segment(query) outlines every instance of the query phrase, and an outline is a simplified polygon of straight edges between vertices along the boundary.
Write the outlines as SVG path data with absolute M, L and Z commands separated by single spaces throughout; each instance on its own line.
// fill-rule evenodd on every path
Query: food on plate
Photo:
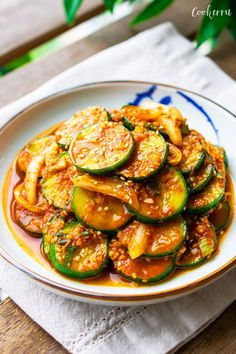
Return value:
M 217 240 L 229 224 L 231 216 L 231 199 L 227 186 L 229 182 L 229 163 L 224 149 L 206 140 L 202 134 L 188 126 L 187 120 L 177 108 L 167 106 L 150 101 L 146 101 L 139 106 L 126 105 L 119 109 L 107 110 L 102 107 L 89 107 L 77 113 L 70 119 L 62 123 L 48 135 L 41 136 L 27 144 L 17 156 L 15 172 L 19 177 L 14 187 L 11 206 L 13 219 L 29 235 L 42 238 L 42 251 L 45 258 L 55 270 L 64 275 L 82 280 L 100 275 L 110 271 L 129 281 L 144 284 L 157 282 L 173 274 L 179 269 L 190 269 L 213 257 L 217 248 Z

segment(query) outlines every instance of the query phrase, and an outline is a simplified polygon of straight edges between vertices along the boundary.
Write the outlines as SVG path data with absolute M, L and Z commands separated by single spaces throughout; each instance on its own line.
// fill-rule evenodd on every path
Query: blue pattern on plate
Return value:
M 219 130 L 216 127 L 212 119 L 209 115 L 204 109 L 203 107 L 199 105 L 196 101 L 185 93 L 184 93 L 180 91 L 176 91 L 179 95 L 186 99 L 186 101 L 193 105 L 196 108 L 204 115 L 209 123 L 212 127 L 215 133 L 217 140 L 218 144 L 220 143 L 219 134 L 218 135 Z
M 220 142 L 219 134 L 218 133 L 219 131 L 216 127 L 212 119 L 202 106 L 197 103 L 193 98 L 187 95 L 187 94 L 180 91 L 176 91 L 177 94 L 184 98 L 187 102 L 191 104 L 199 111 L 204 115 L 207 121 L 211 126 L 215 133 L 217 140 L 218 145 Z M 146 98 L 148 98 L 153 101 L 153 96 L 155 92 L 157 89 L 157 85 L 153 84 L 148 90 L 138 93 L 136 93 L 136 97 L 133 101 L 128 103 L 129 105 L 133 105 L 137 106 L 140 105 L 141 101 Z M 171 96 L 163 96 L 159 101 L 159 103 L 167 105 L 174 102 L 173 101 Z
M 170 105 L 168 104 L 172 103 L 172 97 L 170 96 L 164 96 L 163 98 L 159 100 L 159 103 L 166 105 Z
M 157 85 L 154 84 L 147 90 L 143 92 L 139 93 L 137 93 L 135 99 L 131 102 L 128 103 L 128 105 L 133 105 L 137 106 L 140 105 L 141 101 L 146 98 L 153 100 L 153 95 L 154 93 L 157 89 Z

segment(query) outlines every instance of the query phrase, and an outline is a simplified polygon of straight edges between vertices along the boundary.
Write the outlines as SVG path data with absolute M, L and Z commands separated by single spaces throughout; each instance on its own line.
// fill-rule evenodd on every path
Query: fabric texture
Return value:
M 150 306 L 130 307 L 110 307 L 99 305 L 91 305 L 66 299 L 41 288 L 19 271 L 0 259 L 0 285 L 20 307 L 59 342 L 71 353 L 112 354 L 123 352 L 134 354 L 145 353 L 148 347 L 149 354 L 160 354 L 174 351 L 203 329 L 230 305 L 236 298 L 236 269 L 232 271 L 212 284 L 192 294 L 177 300 Z M 2 125 L 18 112 L 30 104 L 52 93 L 81 84 L 97 81 L 114 80 L 139 80 L 166 83 L 189 89 L 207 96 L 222 104 L 236 114 L 236 83 L 224 73 L 209 59 L 201 56 L 195 52 L 192 44 L 180 35 L 170 23 L 166 23 L 142 33 L 125 42 L 108 49 L 67 70 L 33 92 L 0 110 L 0 125 Z

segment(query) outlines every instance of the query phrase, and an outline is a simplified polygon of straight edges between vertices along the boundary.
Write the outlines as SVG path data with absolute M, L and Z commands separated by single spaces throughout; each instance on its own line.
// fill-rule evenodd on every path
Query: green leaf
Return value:
M 228 27 L 235 41 L 236 41 L 236 1 L 234 0 L 230 0 L 230 9 L 232 13 L 230 20 L 230 22 Z
M 216 43 L 219 36 L 223 30 L 223 29 L 228 27 L 230 23 L 231 19 L 231 17 L 227 15 L 226 11 L 229 11 L 230 7 L 230 0 L 212 0 L 210 4 L 208 6 L 209 11 L 205 15 L 203 19 L 199 30 L 197 36 L 197 47 L 198 47 L 206 41 L 210 39 Z M 214 15 L 214 11 L 218 11 L 216 10 L 222 11 L 223 9 L 223 13 L 219 15 Z
M 146 20 L 158 15 L 168 7 L 174 0 L 153 0 L 148 6 L 144 8 L 144 10 L 139 13 L 132 21 L 131 23 L 132 25 L 136 25 Z
M 113 10 L 115 6 L 118 1 L 116 0 L 103 0 L 105 7 L 111 12 L 113 12 Z
M 67 251 L 66 252 L 64 261 L 65 265 L 70 266 L 72 262 L 74 254 L 77 248 L 76 246 L 72 245 L 71 245 L 67 247 Z
M 76 14 L 81 5 L 83 1 L 84 0 L 64 0 L 64 7 L 66 15 L 68 25 L 69 24 L 73 24 L 75 19 Z

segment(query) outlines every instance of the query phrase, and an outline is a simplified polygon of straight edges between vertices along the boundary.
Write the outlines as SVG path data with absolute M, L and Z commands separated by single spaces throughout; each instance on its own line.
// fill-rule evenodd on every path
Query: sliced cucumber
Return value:
M 21 171 L 25 173 L 30 162 L 33 158 L 39 154 L 43 153 L 43 151 L 55 141 L 55 137 L 53 136 L 46 136 L 41 138 L 40 138 L 33 141 L 26 146 L 20 153 L 17 160 L 18 165 Z
M 102 107 L 89 107 L 75 114 L 72 119 L 66 121 L 57 129 L 55 133 L 56 139 L 58 143 L 63 149 L 67 150 L 70 144 L 73 139 L 78 133 L 81 130 L 87 126 L 98 122 L 99 121 L 105 121 L 109 119 L 109 113 Z
M 146 131 L 138 133 L 133 132 L 133 136 L 135 143 L 135 148 L 134 153 L 130 161 L 121 169 L 116 173 L 128 179 L 130 179 L 136 182 L 141 182 L 150 177 L 156 174 L 164 165 L 166 161 L 168 152 L 168 148 L 167 144 L 161 134 L 151 131 Z
M 167 221 L 181 214 L 187 202 L 188 194 L 188 189 L 185 181 L 181 173 L 173 167 L 165 167 L 157 177 L 140 187 L 138 191 L 139 207 L 135 209 L 129 205 L 127 205 L 129 211 L 140 221 L 146 223 L 158 223 Z
M 228 170 L 229 166 L 229 162 L 227 154 L 224 148 L 223 151 L 224 161 L 226 172 Z
M 229 203 L 228 200 L 225 200 L 219 203 L 219 204 L 213 211 L 209 216 L 209 220 L 211 221 L 215 228 L 216 232 L 219 232 L 225 228 L 229 224 L 231 213 L 231 208 Z
M 213 176 L 214 172 L 214 167 L 213 162 L 211 158 L 208 154 L 206 154 L 202 165 L 199 170 L 198 170 L 191 175 L 186 178 L 187 183 L 189 187 L 190 193 L 195 193 L 200 191 L 209 183 Z
M 78 135 L 75 137 L 70 146 L 69 152 L 72 162 L 80 169 L 92 174 L 103 175 L 114 171 L 127 163 L 133 153 L 134 147 L 133 139 L 130 133 L 123 125 L 116 123 L 107 121 L 94 124 L 80 131 Z
M 134 254 L 139 256 L 144 255 L 145 257 L 149 257 L 154 258 L 172 255 L 176 253 L 184 243 L 186 234 L 186 224 L 185 220 L 180 217 L 173 220 L 163 224 L 157 225 L 151 225 L 140 223 L 139 221 L 135 221 L 122 230 L 117 234 L 117 238 L 121 241 L 122 245 L 127 248 L 131 258 L 137 258 L 131 255 Z M 143 244 L 140 244 L 140 240 L 141 240 Z M 145 237 L 142 236 L 145 234 Z
M 68 210 L 71 210 L 71 194 L 74 186 L 71 178 L 76 176 L 77 172 L 74 166 L 71 166 L 68 168 L 60 171 L 54 172 L 50 174 L 42 180 L 42 188 L 43 194 L 50 204 L 53 204 L 57 208 Z
M 131 259 L 127 250 L 121 243 L 120 240 L 113 239 L 110 244 L 109 251 L 109 255 L 112 261 L 115 269 L 117 273 L 126 278 L 135 282 L 142 283 L 147 283 L 156 282 L 161 280 L 165 278 L 172 273 L 175 267 L 175 257 L 166 257 L 158 259 L 147 259 L 140 257 L 135 259 Z
M 59 216 L 53 216 L 55 217 L 51 217 L 48 222 L 44 225 L 42 236 L 42 238 L 43 252 L 46 257 L 49 258 L 50 245 L 52 242 L 56 242 L 57 235 L 59 234 L 60 230 L 64 227 L 65 223 L 63 219 Z
M 179 147 L 182 153 L 182 157 L 181 161 L 178 166 L 179 169 L 182 173 L 187 174 L 192 173 L 201 167 L 202 164 L 204 159 L 204 152 L 203 147 L 200 140 L 198 136 L 194 131 L 189 131 L 191 132 L 187 135 L 183 136 L 182 144 L 183 145 Z
M 40 213 L 36 213 L 29 210 L 25 208 L 20 204 L 16 202 L 15 207 L 14 214 L 16 218 L 17 222 L 19 222 L 20 226 L 25 230 L 32 233 L 41 235 L 45 222 L 47 222 L 54 213 L 55 211 L 51 208 L 50 208 L 44 212 Z
M 225 150 L 221 147 L 216 145 L 208 144 L 208 147 L 209 153 L 213 160 L 213 162 L 217 171 L 225 178 L 226 176 L 226 170 L 228 165 L 228 161 L 227 156 Z
M 223 198 L 225 190 L 225 180 L 221 175 L 217 174 L 218 175 L 214 176 L 210 183 L 201 191 L 195 194 L 191 195 L 190 196 L 187 203 L 186 209 L 188 213 L 193 214 L 200 214 L 205 213 L 214 208 L 218 205 L 222 198 Z
M 182 158 L 182 154 L 181 150 L 174 145 L 170 143 L 168 143 L 168 150 L 167 163 L 172 166 L 175 166 L 179 164 Z
M 118 199 L 110 196 L 95 192 L 92 192 L 88 190 L 75 186 L 72 193 L 72 198 L 71 202 L 73 211 L 77 219 L 81 221 L 88 226 L 100 231 L 109 232 L 115 232 L 123 226 L 130 220 L 131 216 L 128 212 L 124 203 Z
M 214 227 L 205 217 L 204 221 L 198 220 L 194 221 L 190 226 L 189 231 L 189 237 L 186 243 L 186 250 L 178 260 L 177 259 L 176 265 L 181 268 L 184 267 L 189 268 L 187 267 L 192 267 L 197 265 L 205 260 L 210 257 L 215 250 L 217 246 L 217 241 Z
M 57 242 L 51 242 L 49 246 L 49 258 L 56 269 L 63 274 L 73 277 L 83 279 L 95 276 L 101 273 L 108 262 L 108 241 L 106 236 L 100 232 L 85 228 L 84 226 L 77 222 L 73 222 L 73 223 L 65 225 L 55 237 Z

